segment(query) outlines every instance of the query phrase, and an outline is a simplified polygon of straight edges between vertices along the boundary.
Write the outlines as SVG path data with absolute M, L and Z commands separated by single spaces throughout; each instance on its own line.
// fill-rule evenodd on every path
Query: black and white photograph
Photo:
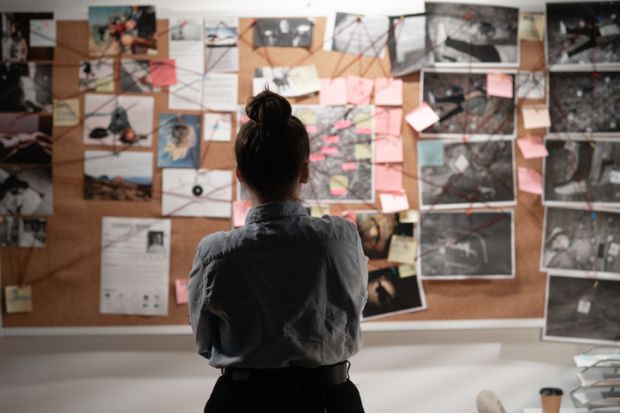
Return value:
M 518 99 L 544 99 L 546 95 L 546 79 L 545 72 L 541 71 L 519 71 L 517 77 L 516 94 Z
M 52 109 L 52 64 L 30 63 L 12 63 L 0 65 L 0 89 L 2 92 L 0 95 L 0 112 L 40 112 L 51 113 Z
M 584 273 L 599 275 L 620 275 L 620 213 L 606 212 L 594 210 L 584 210 L 547 207 L 545 214 L 544 233 L 541 258 L 541 271 L 565 275 L 580 275 Z
M 620 141 L 614 140 L 552 140 L 548 139 L 545 144 L 549 154 L 544 160 L 544 204 L 551 206 L 571 206 L 583 208 L 603 208 L 607 207 L 620 208 Z
M 388 39 L 389 29 L 389 19 L 384 16 L 368 16 L 339 12 L 328 17 L 326 23 L 324 47 L 325 50 L 357 55 L 382 58 L 384 53 L 384 49 Z
M 418 160 L 419 179 L 418 184 L 420 196 L 420 208 L 424 210 L 432 209 L 461 208 L 491 206 L 516 206 L 515 181 L 515 166 L 514 141 L 510 140 L 478 140 L 464 143 L 443 141 L 443 162 L 439 164 L 423 164 Z
M 421 82 L 421 101 L 427 103 L 439 117 L 439 121 L 421 132 L 421 137 L 434 137 L 457 138 L 462 139 L 465 134 L 469 137 L 483 137 L 487 138 L 492 136 L 512 138 L 515 134 L 516 124 L 516 115 L 514 99 L 487 95 L 487 73 L 474 71 L 438 70 L 423 70 Z M 514 75 L 510 72 L 504 72 L 512 77 L 514 90 Z
M 419 274 L 425 279 L 473 279 L 513 278 L 515 274 L 514 235 L 513 212 L 475 212 L 459 211 L 457 212 L 438 212 L 421 214 L 419 250 L 418 258 Z
M 518 31 L 519 9 L 515 8 L 472 4 L 438 3 L 430 3 L 425 3 L 427 17 L 426 22 L 426 48 L 431 51 L 429 63 L 439 65 L 461 65 L 512 66 L 519 66 L 519 50 Z
M 238 18 L 234 17 L 207 17 L 204 21 L 205 42 L 204 67 L 205 73 L 214 72 L 238 72 L 239 67 L 238 28 Z
M 584 65 L 602 67 L 620 63 L 620 3 L 616 1 L 597 2 L 548 3 L 546 7 L 547 29 L 547 64 L 553 68 L 571 68 Z
M 620 105 L 620 71 L 591 72 L 587 71 L 576 71 L 572 72 L 549 72 L 549 96 L 548 100 L 551 125 L 549 129 L 550 136 L 566 138 L 587 137 L 620 137 L 620 113 L 617 109 Z
M 0 26 L 2 54 L 2 61 L 7 62 L 24 62 L 34 60 L 54 60 L 54 48 L 56 44 L 56 24 L 53 13 L 0 13 Z
M 270 46 L 279 47 L 310 48 L 312 44 L 314 25 L 314 21 L 308 18 L 256 18 L 253 28 L 253 48 Z
M 386 214 L 377 212 L 358 211 L 355 215 L 357 228 L 361 239 L 364 253 L 370 259 L 387 259 L 393 234 L 397 235 L 410 237 L 414 237 L 414 224 L 401 222 L 399 214 L 395 213 Z
M 147 93 L 157 93 L 161 91 L 160 87 L 153 86 L 152 82 L 151 73 L 150 60 L 144 60 L 122 59 L 120 66 L 120 86 L 122 92 Z
M 26 218 L 7 216 L 5 217 L 0 217 L 0 247 L 7 247 L 32 248 L 42 248 L 46 246 L 47 232 L 47 220 L 40 218 Z
M 148 231 L 147 236 L 147 245 L 146 252 L 149 254 L 166 254 L 166 249 L 164 245 L 164 235 L 165 237 L 164 231 Z
M 111 58 L 100 58 L 102 59 L 80 61 L 79 70 L 79 87 L 80 91 L 91 91 L 103 93 L 113 93 L 115 90 L 114 65 L 114 60 Z
M 253 93 L 255 96 L 267 88 L 286 97 L 293 97 L 309 95 L 320 91 L 321 86 L 316 65 L 310 64 L 308 65 L 289 67 L 258 67 L 254 69 L 253 88 Z
M 585 276 L 579 277 L 570 277 L 552 274 L 548 275 L 545 317 L 544 339 L 549 340 L 598 344 L 620 344 L 620 299 L 620 280 L 599 279 Z
M 425 35 L 426 15 L 411 15 L 409 16 L 398 16 L 389 18 L 389 34 L 387 43 L 391 67 L 391 72 L 394 77 L 401 76 L 420 70 L 422 66 L 426 63 L 426 39 Z
M 23 167 L 6 167 L 4 166 L 0 168 L 0 215 L 24 216 L 39 215 L 47 216 L 53 214 L 53 194 L 52 171 L 50 166 Z
M 0 163 L 23 164 L 50 164 L 52 155 L 52 116 L 42 116 L 38 114 L 0 114 Z
M 368 299 L 363 311 L 363 319 L 369 319 L 376 318 L 392 314 L 398 314 L 408 312 L 424 310 L 426 307 L 426 302 L 422 284 L 413 267 L 406 265 L 401 266 L 394 266 L 369 272 L 368 285 Z

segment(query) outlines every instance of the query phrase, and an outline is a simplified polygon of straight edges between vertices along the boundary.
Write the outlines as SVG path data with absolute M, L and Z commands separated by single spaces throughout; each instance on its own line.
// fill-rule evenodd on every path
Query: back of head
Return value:
M 240 128 L 235 144 L 235 152 L 237 164 L 241 177 L 245 183 L 259 198 L 271 200 L 283 200 L 293 195 L 304 165 L 308 161 L 309 151 L 309 139 L 304 125 L 298 118 L 292 115 L 292 108 L 288 101 L 278 94 L 266 90 L 261 93 L 249 99 L 245 109 L 249 121 Z

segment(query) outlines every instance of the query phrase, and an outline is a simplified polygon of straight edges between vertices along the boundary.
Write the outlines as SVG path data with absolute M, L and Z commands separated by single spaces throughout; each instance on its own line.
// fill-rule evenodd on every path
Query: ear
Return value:
M 302 168 L 299 181 L 302 184 L 306 184 L 309 180 L 309 162 L 307 161 L 305 161 L 302 167 Z
M 235 168 L 235 173 L 236 177 L 239 182 L 244 183 L 242 176 L 238 167 Z

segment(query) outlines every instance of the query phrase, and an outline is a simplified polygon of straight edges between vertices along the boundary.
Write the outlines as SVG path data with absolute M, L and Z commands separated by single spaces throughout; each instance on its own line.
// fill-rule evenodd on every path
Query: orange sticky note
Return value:
M 347 76 L 346 80 L 347 86 L 347 102 L 352 104 L 363 105 L 369 104 L 374 84 L 373 80 L 360 77 L 356 76 Z
M 521 150 L 522 154 L 525 159 L 531 159 L 547 157 L 548 156 L 548 152 L 544 144 L 543 137 L 535 136 L 517 139 L 517 144 Z
M 396 136 L 401 134 L 403 110 L 399 108 L 377 107 L 375 113 L 375 132 L 378 134 L 384 134 Z
M 518 167 L 518 180 L 519 188 L 521 191 L 535 194 L 542 195 L 542 178 L 540 174 L 536 171 L 532 169 L 524 167 Z
M 347 105 L 347 83 L 345 78 L 340 77 L 331 79 L 325 78 L 320 79 L 321 87 L 319 97 L 321 105 Z
M 375 161 L 378 163 L 403 163 L 403 141 L 400 136 L 378 135 L 375 142 Z
M 549 112 L 547 106 L 543 104 L 537 105 L 530 105 L 522 107 L 522 111 L 524 126 L 527 129 L 546 128 L 550 126 L 550 117 Z
M 513 76 L 507 74 L 497 73 L 487 73 L 487 95 L 492 96 L 496 96 L 506 98 L 513 98 Z
M 149 66 L 150 64 L 150 72 L 151 82 L 153 86 L 158 87 L 175 85 L 177 83 L 176 64 L 175 59 L 164 59 L 160 60 L 151 60 Z
M 175 279 L 175 290 L 176 300 L 177 304 L 184 304 L 188 303 L 188 279 Z
M 419 105 L 407 115 L 406 119 L 409 124 L 418 132 L 420 132 L 439 121 L 439 117 L 428 104 L 422 103 Z
M 382 210 L 385 213 L 390 213 L 395 212 L 404 211 L 409 209 L 409 205 L 407 196 L 404 190 L 399 191 L 401 192 L 383 193 L 379 194 Z
M 252 207 L 251 200 L 234 200 L 233 203 L 233 223 L 234 227 L 244 226 L 246 218 L 249 212 Z
M 375 168 L 375 189 L 380 192 L 400 191 L 403 187 L 402 176 L 402 165 L 398 164 L 377 164 Z
M 387 78 L 384 77 L 375 79 L 375 105 L 394 106 L 402 106 L 403 102 L 403 82 L 401 79 Z

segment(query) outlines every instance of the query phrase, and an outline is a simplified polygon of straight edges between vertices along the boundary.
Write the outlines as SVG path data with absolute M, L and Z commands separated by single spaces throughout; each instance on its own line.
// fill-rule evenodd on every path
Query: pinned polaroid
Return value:
M 32 290 L 31 286 L 5 286 L 5 305 L 6 313 L 10 314 L 32 312 L 33 306 Z
M 0 95 L 0 112 L 10 112 L 15 113 L 30 112 L 28 113 L 37 112 L 52 113 L 52 105 L 53 101 L 52 94 L 53 64 L 35 63 L 31 62 L 29 63 L 5 63 L 0 66 L 0 90 L 11 92 Z
M 368 16 L 339 12 L 334 15 L 328 16 L 325 34 L 324 50 L 359 55 L 382 58 L 387 41 L 389 29 L 389 21 L 387 17 L 379 16 Z
M 420 278 L 416 274 L 415 269 L 408 265 L 394 266 L 369 272 L 368 279 L 368 300 L 363 312 L 364 319 L 370 319 L 388 315 L 424 310 L 426 307 L 426 302 L 423 287 Z
M 304 48 L 309 49 L 312 45 L 314 21 L 308 18 L 258 18 L 254 20 L 253 29 L 253 48 L 265 47 L 268 46 L 275 47 Z
M 47 219 L 39 218 L 21 218 L 10 216 L 0 217 L 0 247 L 38 248 L 42 248 L 46 246 L 47 232 Z
M 122 58 L 120 66 L 120 87 L 122 92 L 151 93 L 157 93 L 161 91 L 159 85 L 155 84 L 153 77 L 153 64 L 154 60 L 145 60 L 123 59 Z
M 161 168 L 195 168 L 199 167 L 200 159 L 200 115 L 162 113 L 159 118 L 158 141 L 158 160 L 157 165 Z
M 227 142 L 231 141 L 232 127 L 232 115 L 227 113 L 205 113 L 203 119 L 203 136 L 205 141 L 210 141 Z
M 25 216 L 37 215 L 42 216 L 52 215 L 54 202 L 53 201 L 52 169 L 50 165 L 34 166 L 20 167 L 4 166 L 0 167 L 0 216 L 4 215 Z
M 80 121 L 80 110 L 79 99 L 75 98 L 73 99 L 54 99 L 53 121 L 54 127 L 64 127 L 77 126 Z
M 51 117 L 34 114 L 0 114 L 0 163 L 23 164 L 47 164 L 51 163 L 52 155 L 52 146 L 53 144 L 52 133 L 53 126 Z
M 156 53 L 156 15 L 154 6 L 144 6 L 133 5 L 129 6 L 89 6 L 88 11 L 89 35 L 88 43 L 90 56 L 115 56 L 120 54 L 129 55 Z
M 400 16 L 389 17 L 390 26 L 387 44 L 388 48 L 391 66 L 391 71 L 393 76 L 402 76 L 420 70 L 422 66 L 426 64 L 426 53 L 427 55 L 425 33 L 426 17 L 423 13 L 418 15 Z
M 232 199 L 232 172 L 227 170 L 214 170 L 200 169 L 196 170 L 178 169 L 164 169 L 163 174 L 162 185 L 163 189 L 162 200 L 162 216 L 186 216 L 201 217 L 230 218 L 232 211 L 231 205 Z
M 139 201 L 146 201 L 151 200 L 153 175 L 153 155 L 149 152 L 133 152 L 125 151 L 119 152 L 90 150 L 85 152 L 84 169 L 84 198 L 88 200 Z
M 395 236 L 413 237 L 414 233 L 414 224 L 402 222 L 398 213 L 385 213 L 366 211 L 358 211 L 355 215 L 355 223 L 359 233 L 364 254 L 371 259 L 384 259 L 388 258 L 391 244 Z
M 204 73 L 219 72 L 238 72 L 239 67 L 238 28 L 238 17 L 221 17 L 206 17 L 204 21 L 205 45 Z
M 114 60 L 111 58 L 104 58 L 106 59 L 88 60 L 80 61 L 79 68 L 79 87 L 80 91 L 92 91 L 102 93 L 108 92 L 113 93 L 115 89 L 114 82 Z

